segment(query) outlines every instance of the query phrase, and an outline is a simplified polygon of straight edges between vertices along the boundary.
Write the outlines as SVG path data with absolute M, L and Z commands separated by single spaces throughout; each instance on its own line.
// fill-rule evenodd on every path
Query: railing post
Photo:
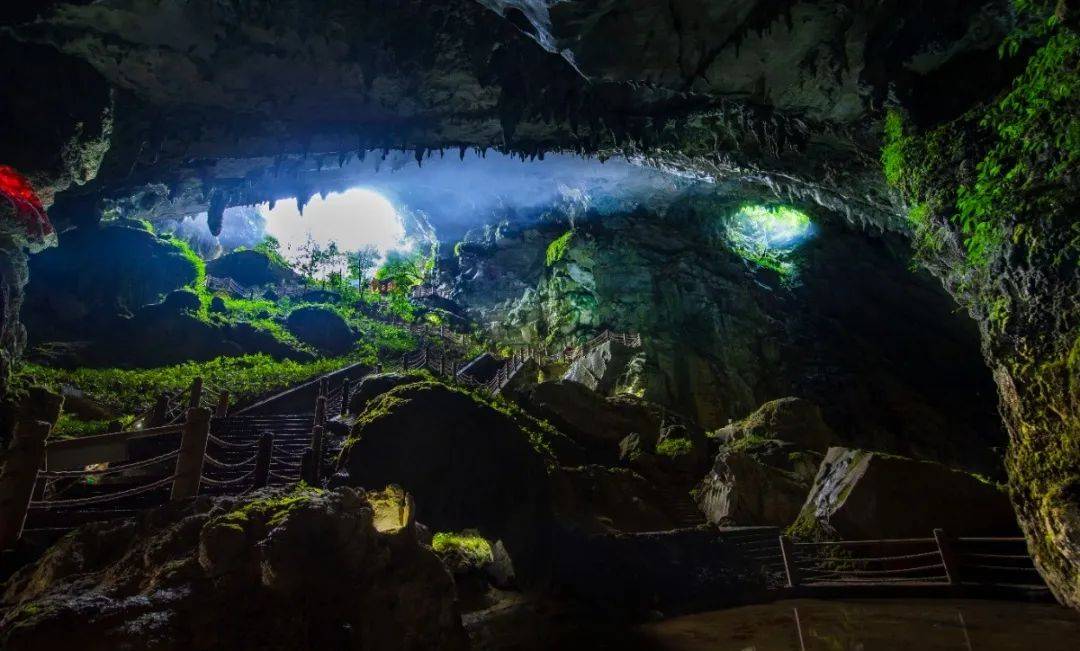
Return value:
M 794 547 L 790 537 L 782 535 L 779 538 L 780 547 L 787 581 L 787 587 L 794 588 L 799 585 L 799 580 L 798 571 L 795 560 Z
M 347 412 L 350 394 L 351 383 L 349 378 L 347 377 L 343 379 L 342 385 L 341 396 L 340 415 L 344 416 Z
M 154 427 L 164 425 L 166 417 L 169 411 L 169 398 L 165 393 L 161 393 L 157 398 L 144 427 Z
M 308 484 L 313 486 L 317 483 L 315 478 L 314 467 L 314 454 L 313 449 L 309 448 L 304 450 L 301 457 L 300 470 L 300 479 Z
M 311 474 L 313 484 L 317 484 L 320 480 L 323 451 L 323 426 L 315 426 L 312 431 L 311 444 L 312 459 Z
M 221 391 L 215 413 L 215 417 L 220 418 L 225 418 L 228 416 L 230 397 L 229 391 L 225 390 Z
M 320 394 L 316 401 L 316 406 L 313 426 L 320 426 L 326 421 L 326 396 Z
M 203 379 L 200 377 L 196 377 L 192 382 L 190 389 L 188 408 L 195 408 L 199 407 L 203 386 Z
M 187 410 L 178 457 L 176 464 L 170 499 L 174 501 L 195 497 L 199 490 L 210 425 L 210 411 L 204 408 L 194 407 Z
M 948 581 L 952 585 L 959 584 L 960 580 L 959 567 L 951 540 L 944 529 L 937 528 L 933 530 L 933 536 L 936 542 L 937 546 Z
M 15 546 L 21 535 L 37 480 L 38 473 L 44 463 L 46 446 L 45 442 L 52 427 L 47 421 L 20 422 L 16 427 L 13 440 L 4 458 L 3 473 L 0 477 L 0 549 L 9 549 Z
M 272 458 L 274 437 L 270 431 L 264 431 L 261 435 L 259 440 L 255 462 L 254 475 L 254 489 L 263 488 L 268 484 L 270 467 Z

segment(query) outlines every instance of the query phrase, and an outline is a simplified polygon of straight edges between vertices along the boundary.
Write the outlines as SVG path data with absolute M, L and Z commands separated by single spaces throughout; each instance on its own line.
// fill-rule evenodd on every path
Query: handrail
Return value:
M 998 584 L 1013 584 L 1022 579 L 1012 578 L 1018 573 L 1038 573 L 1029 554 L 984 553 L 978 545 L 1004 543 L 1016 544 L 1026 541 L 1019 537 L 950 537 L 941 529 L 935 529 L 932 537 L 865 540 L 846 540 L 811 542 L 794 542 L 786 536 L 780 536 L 780 550 L 788 586 L 839 586 L 851 584 L 878 584 L 956 585 L 961 583 Z M 888 548 L 923 546 L 925 551 L 915 550 L 889 555 Z M 868 549 L 874 556 L 858 555 L 859 551 Z M 957 548 L 975 545 L 975 551 Z M 1006 581 L 1001 575 L 1007 573 Z
M 139 430 L 130 430 L 76 438 L 60 440 L 48 443 L 46 447 L 47 451 L 66 451 L 94 447 L 110 443 L 125 442 L 145 438 L 149 438 L 181 431 L 184 423 L 177 423 Z

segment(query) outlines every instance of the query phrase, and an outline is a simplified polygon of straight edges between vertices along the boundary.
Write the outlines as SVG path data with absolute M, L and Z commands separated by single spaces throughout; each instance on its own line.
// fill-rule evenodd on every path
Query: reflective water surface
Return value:
M 674 618 L 640 628 L 641 648 L 659 651 L 835 651 L 959 650 L 964 651 L 987 651 L 1022 649 L 1029 651 L 1080 650 L 1080 614 L 1057 605 L 975 600 L 886 600 L 840 601 L 792 600 Z

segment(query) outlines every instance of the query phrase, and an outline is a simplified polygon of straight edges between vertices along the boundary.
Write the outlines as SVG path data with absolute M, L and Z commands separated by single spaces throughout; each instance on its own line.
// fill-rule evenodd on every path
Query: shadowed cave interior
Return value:
M 615 649 L 1014 648 L 1070 649 L 1080 630 L 1080 243 L 1076 217 L 1080 147 L 1080 8 L 1073 0 L 767 1 L 408 0 L 404 2 L 103 0 L 0 8 L 0 50 L 5 60 L 0 139 L 0 644 L 4 649 Z

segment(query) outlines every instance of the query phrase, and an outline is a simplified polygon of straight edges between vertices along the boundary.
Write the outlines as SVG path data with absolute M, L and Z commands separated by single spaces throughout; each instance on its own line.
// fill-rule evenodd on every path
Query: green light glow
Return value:
M 789 259 L 792 251 L 811 234 L 812 224 L 808 215 L 798 210 L 784 206 L 744 205 L 728 222 L 725 233 L 732 249 L 741 256 L 763 267 L 770 268 L 784 275 L 791 275 L 795 270 L 793 262 Z

